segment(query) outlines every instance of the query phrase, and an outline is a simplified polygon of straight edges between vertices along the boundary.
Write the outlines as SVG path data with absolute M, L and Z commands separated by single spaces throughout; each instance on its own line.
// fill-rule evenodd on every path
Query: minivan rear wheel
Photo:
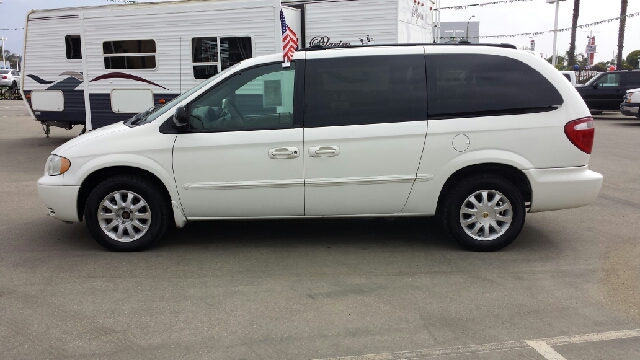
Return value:
M 90 233 L 99 244 L 112 251 L 139 251 L 145 249 L 161 237 L 166 231 L 171 220 L 167 197 L 155 185 L 136 177 L 128 176 L 115 176 L 102 182 L 92 191 L 87 200 L 84 216 Z
M 512 243 L 520 233 L 524 224 L 526 210 L 522 195 L 515 185 L 504 178 L 489 174 L 481 174 L 461 181 L 453 190 L 447 198 L 443 214 L 444 225 L 449 235 L 465 248 L 474 251 L 496 251 Z

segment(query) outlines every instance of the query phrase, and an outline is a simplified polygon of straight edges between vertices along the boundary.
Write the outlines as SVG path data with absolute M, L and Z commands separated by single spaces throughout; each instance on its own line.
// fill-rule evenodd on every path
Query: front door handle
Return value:
M 312 157 L 334 157 L 339 155 L 340 154 L 340 150 L 338 146 L 318 146 L 314 147 L 310 147 L 309 150 L 309 156 Z
M 296 147 L 280 147 L 278 148 L 273 148 L 268 151 L 269 158 L 274 159 L 293 159 L 299 157 L 299 149 Z

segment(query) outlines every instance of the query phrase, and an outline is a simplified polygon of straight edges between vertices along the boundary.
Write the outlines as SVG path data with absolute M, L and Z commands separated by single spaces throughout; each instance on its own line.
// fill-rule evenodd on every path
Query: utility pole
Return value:
M 469 23 L 471 19 L 475 17 L 475 15 L 472 15 L 469 19 L 467 23 L 466 30 L 466 31 L 465 35 L 467 40 L 469 39 L 468 33 L 469 29 Z
M 552 4 L 556 4 L 555 16 L 554 27 L 553 53 L 552 61 L 552 65 L 555 67 L 557 63 L 557 34 L 558 26 L 559 6 L 559 2 L 562 1 L 566 1 L 564 0 L 546 0 L 546 2 Z
M 3 64 L 3 68 L 6 68 L 6 64 L 5 49 L 5 40 L 9 40 L 5 37 L 1 37 L 2 43 L 2 50 Z

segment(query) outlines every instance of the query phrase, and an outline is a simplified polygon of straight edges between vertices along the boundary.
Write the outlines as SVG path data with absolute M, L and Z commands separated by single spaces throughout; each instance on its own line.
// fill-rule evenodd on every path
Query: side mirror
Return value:
M 597 82 L 593 84 L 593 89 L 598 89 L 599 85 Z
M 173 127 L 178 130 L 182 130 L 182 131 L 186 130 L 187 126 L 189 122 L 189 117 L 186 106 L 179 106 L 177 108 L 173 118 Z

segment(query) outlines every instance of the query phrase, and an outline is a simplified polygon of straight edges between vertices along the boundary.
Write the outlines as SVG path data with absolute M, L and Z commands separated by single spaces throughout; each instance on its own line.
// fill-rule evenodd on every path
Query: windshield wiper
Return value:
M 134 126 L 145 120 L 147 117 L 156 111 L 163 106 L 165 105 L 163 104 L 157 104 L 153 107 L 148 109 L 141 113 L 137 114 L 127 121 L 126 124 L 129 125 Z

